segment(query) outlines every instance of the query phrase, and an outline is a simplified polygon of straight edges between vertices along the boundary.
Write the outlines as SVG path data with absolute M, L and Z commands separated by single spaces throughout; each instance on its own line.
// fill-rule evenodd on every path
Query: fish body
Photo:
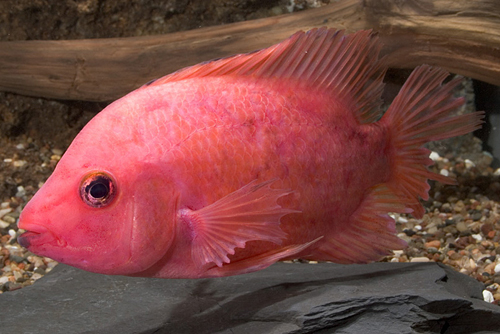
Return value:
M 257 52 L 209 62 L 179 71 L 144 86 L 111 104 L 91 121 L 74 140 L 51 176 L 22 212 L 19 227 L 28 231 L 18 238 L 20 243 L 35 253 L 87 270 L 107 274 L 172 278 L 193 278 L 235 275 L 262 269 L 279 260 L 297 258 L 345 263 L 358 263 L 377 260 L 392 249 L 401 249 L 406 244 L 395 236 L 394 222 L 386 212 L 411 212 L 419 218 L 424 212 L 417 198 L 427 198 L 427 179 L 452 182 L 446 178 L 427 171 L 429 152 L 420 147 L 426 142 L 467 133 L 479 127 L 481 113 L 459 116 L 449 114 L 464 102 L 452 97 L 450 91 L 457 83 L 440 84 L 448 73 L 425 65 L 415 70 L 385 115 L 379 120 L 384 67 L 378 56 L 380 45 L 376 36 L 368 30 L 348 35 L 340 31 L 322 28 L 296 34 L 284 42 Z

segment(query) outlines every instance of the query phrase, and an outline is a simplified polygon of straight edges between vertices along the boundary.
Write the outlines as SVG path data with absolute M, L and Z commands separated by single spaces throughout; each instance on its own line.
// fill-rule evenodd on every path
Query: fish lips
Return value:
M 55 240 L 55 238 L 50 231 L 46 228 L 38 225 L 33 225 L 35 226 L 23 227 L 26 231 L 17 238 L 18 243 L 23 247 L 28 249 L 41 245 L 47 244 Z

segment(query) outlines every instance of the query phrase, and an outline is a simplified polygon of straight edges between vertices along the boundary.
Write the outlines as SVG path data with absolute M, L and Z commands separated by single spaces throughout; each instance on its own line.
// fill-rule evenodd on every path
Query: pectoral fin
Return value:
M 188 225 L 191 232 L 192 241 L 191 256 L 194 263 L 200 266 L 213 263 L 220 267 L 225 263 L 231 262 L 227 255 L 235 254 L 235 247 L 244 248 L 247 241 L 256 240 L 269 241 L 280 245 L 286 234 L 279 226 L 281 217 L 287 214 L 299 211 L 281 207 L 277 202 L 279 198 L 292 192 L 290 190 L 278 189 L 273 189 L 269 186 L 276 180 L 259 183 L 253 181 L 214 203 L 199 210 L 181 210 L 180 219 Z

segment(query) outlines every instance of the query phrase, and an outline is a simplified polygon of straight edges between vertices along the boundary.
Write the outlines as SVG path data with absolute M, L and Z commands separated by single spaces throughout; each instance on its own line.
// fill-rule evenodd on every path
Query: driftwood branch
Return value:
M 51 41 L 26 41 L 0 42 L 0 90 L 48 98 L 96 101 L 108 101 L 119 97 L 148 81 L 187 66 L 210 59 L 267 47 L 286 38 L 298 30 L 306 30 L 316 27 L 325 26 L 348 30 L 373 29 L 379 32 L 384 47 L 382 52 L 387 56 L 388 66 L 396 68 L 412 68 L 423 63 L 440 66 L 450 71 L 500 86 L 500 2 L 495 0 L 406 0 L 402 1 L 384 0 L 342 0 L 321 8 L 280 16 L 158 36 L 85 40 Z

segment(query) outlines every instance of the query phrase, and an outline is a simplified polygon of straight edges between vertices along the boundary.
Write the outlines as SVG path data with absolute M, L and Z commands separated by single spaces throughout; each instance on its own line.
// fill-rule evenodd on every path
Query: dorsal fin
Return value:
M 385 68 L 379 58 L 380 44 L 377 37 L 371 30 L 361 31 L 351 34 L 345 35 L 343 31 L 324 28 L 311 30 L 307 32 L 299 31 L 283 42 L 262 50 L 246 54 L 241 54 L 195 65 L 178 71 L 150 83 L 149 87 L 192 78 L 223 76 L 250 76 L 254 77 L 293 80 L 308 87 L 316 89 L 327 89 L 339 97 L 349 97 L 349 101 L 356 104 L 356 111 L 358 120 L 363 123 L 374 122 L 379 116 L 379 108 L 382 102 L 381 97 L 383 86 L 382 80 L 385 73 Z

